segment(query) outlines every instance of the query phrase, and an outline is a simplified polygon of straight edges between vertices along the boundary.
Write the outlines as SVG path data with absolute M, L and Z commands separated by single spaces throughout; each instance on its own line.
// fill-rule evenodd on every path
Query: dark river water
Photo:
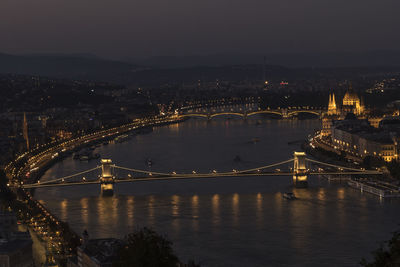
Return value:
M 150 226 L 173 241 L 174 250 L 182 260 L 192 259 L 204 266 L 357 266 L 362 257 L 367 257 L 383 241 L 389 238 L 400 222 L 399 200 L 382 200 L 374 196 L 357 191 L 337 182 L 328 182 L 322 177 L 309 177 L 309 187 L 305 189 L 292 189 L 292 177 L 242 177 L 194 180 L 180 180 L 127 183 L 115 185 L 115 196 L 101 198 L 99 185 L 38 189 L 34 195 L 79 233 L 87 229 L 91 238 L 112 237 L 121 237 L 139 227 Z M 105 158 L 110 158 L 119 166 L 141 169 L 149 169 L 146 160 L 151 157 L 153 171 L 201 172 L 238 170 L 257 167 L 289 159 L 300 146 L 287 143 L 305 138 L 321 125 L 318 120 L 270 120 L 259 117 L 245 121 L 239 119 L 191 120 L 154 129 L 153 133 L 134 136 L 128 141 L 99 147 L 95 150 Z M 46 173 L 42 180 L 50 179 L 88 169 L 99 165 L 99 161 L 82 162 L 69 158 L 57 164 Z M 293 190 L 298 199 L 291 201 L 282 198 L 282 192 Z M 237 155 L 242 161 L 234 160 Z

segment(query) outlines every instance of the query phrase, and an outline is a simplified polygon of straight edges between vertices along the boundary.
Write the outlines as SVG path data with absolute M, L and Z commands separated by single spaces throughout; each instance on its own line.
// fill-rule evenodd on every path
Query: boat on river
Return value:
M 114 140 L 114 142 L 119 143 L 121 143 L 130 139 L 130 136 L 128 134 L 124 134 L 124 135 L 117 136 Z
M 92 159 L 98 159 L 100 158 L 100 154 L 98 153 L 93 153 L 93 151 L 89 149 L 85 149 L 81 152 L 77 152 L 73 154 L 73 159 L 76 160 L 84 161 L 88 161 Z
M 286 192 L 282 194 L 283 198 L 291 200 L 295 200 L 296 198 L 296 197 L 293 192 Z

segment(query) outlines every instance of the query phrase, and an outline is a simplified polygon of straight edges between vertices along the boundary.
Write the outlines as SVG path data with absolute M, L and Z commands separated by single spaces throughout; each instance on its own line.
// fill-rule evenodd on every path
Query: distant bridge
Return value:
M 312 175 L 381 175 L 383 172 L 374 171 L 345 167 L 318 161 L 306 158 L 305 152 L 294 152 L 293 158 L 273 164 L 245 170 L 234 170 L 227 172 L 218 172 L 215 170 L 208 173 L 197 173 L 195 170 L 190 173 L 160 172 L 130 168 L 118 166 L 113 164 L 111 159 L 101 159 L 101 165 L 91 169 L 59 178 L 54 178 L 48 181 L 19 185 L 25 189 L 71 186 L 94 184 L 100 184 L 102 195 L 113 195 L 113 184 L 132 182 L 158 181 L 163 180 L 194 179 L 220 178 L 229 177 L 269 176 L 293 176 L 293 181 L 296 186 L 307 187 L 307 176 Z M 281 166 L 286 165 L 293 162 L 293 167 L 289 171 L 283 172 L 279 169 L 272 169 Z M 121 170 L 128 173 L 119 177 L 115 175 L 115 170 Z M 97 177 L 92 175 L 87 179 L 88 175 L 101 169 L 101 173 Z M 306 165 L 321 166 L 325 168 L 329 168 L 329 171 L 322 168 L 313 169 Z
M 251 108 L 242 107 L 236 108 L 228 106 L 224 106 L 212 108 L 199 108 L 188 110 L 182 110 L 177 113 L 182 117 L 199 117 L 209 119 L 209 120 L 219 116 L 237 116 L 245 119 L 248 117 L 253 116 L 259 114 L 271 114 L 280 116 L 283 118 L 290 118 L 296 115 L 303 113 L 317 115 L 320 119 L 326 110 L 322 108 L 304 107 L 296 107 L 282 108 L 272 109 L 268 108 L 264 109 L 258 108 L 254 108 L 254 104 Z

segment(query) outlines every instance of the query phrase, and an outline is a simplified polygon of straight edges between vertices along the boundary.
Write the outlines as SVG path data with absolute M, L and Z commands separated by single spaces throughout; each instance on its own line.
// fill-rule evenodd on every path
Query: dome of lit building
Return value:
M 361 101 L 357 94 L 353 91 L 351 85 L 350 85 L 348 90 L 347 91 L 344 96 L 343 101 L 342 107 L 343 111 L 348 112 L 346 113 L 351 112 L 357 115 L 359 115 L 363 113 L 364 111 L 364 106 Z
M 360 100 L 357 94 L 354 92 L 348 90 L 345 94 L 343 100 L 343 105 L 352 105 L 360 102 Z

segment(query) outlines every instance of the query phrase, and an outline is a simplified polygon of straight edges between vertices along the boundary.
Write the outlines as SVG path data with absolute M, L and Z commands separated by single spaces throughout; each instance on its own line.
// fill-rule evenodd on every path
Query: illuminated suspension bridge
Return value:
M 213 178 L 236 177 L 261 176 L 293 176 L 294 185 L 303 187 L 307 185 L 307 176 L 312 175 L 381 175 L 381 172 L 368 170 L 345 167 L 322 162 L 307 158 L 305 152 L 294 152 L 293 158 L 269 165 L 243 170 L 234 170 L 227 172 L 218 172 L 215 170 L 209 173 L 197 173 L 195 170 L 190 173 L 164 172 L 160 172 L 124 167 L 113 164 L 111 159 L 101 159 L 101 165 L 91 169 L 70 175 L 49 180 L 43 182 L 39 181 L 37 183 L 20 185 L 22 188 L 27 189 L 53 187 L 72 186 L 94 184 L 100 184 L 102 195 L 113 195 L 113 184 L 132 182 L 138 182 L 164 180 L 189 179 L 202 179 Z M 282 171 L 276 167 L 288 165 L 293 164 L 287 171 Z M 115 175 L 115 170 L 121 170 L 127 173 L 123 175 Z

